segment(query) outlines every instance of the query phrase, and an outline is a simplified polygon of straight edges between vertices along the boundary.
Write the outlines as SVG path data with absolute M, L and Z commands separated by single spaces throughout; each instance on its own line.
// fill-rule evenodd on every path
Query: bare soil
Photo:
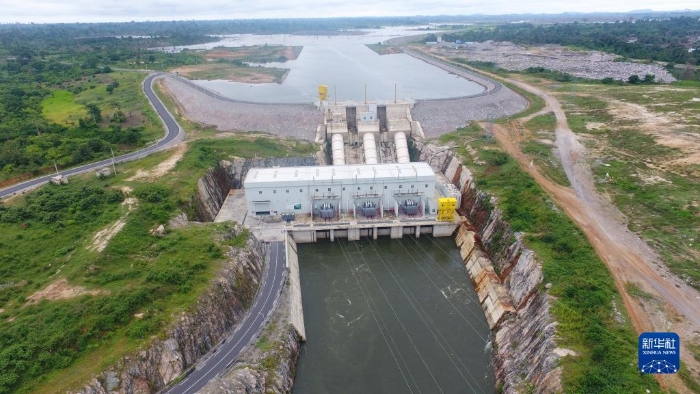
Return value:
M 86 249 L 97 251 L 98 253 L 103 251 L 109 243 L 112 238 L 121 231 L 126 223 L 126 219 L 128 215 L 135 207 L 137 203 L 137 199 L 133 197 L 127 197 L 121 204 L 126 207 L 126 213 L 114 223 L 108 227 L 97 232 L 93 237 L 91 245 Z M 131 188 L 125 187 L 121 190 L 128 196 L 131 192 Z
M 187 147 L 186 143 L 181 143 L 171 148 L 172 154 L 170 157 L 160 163 L 156 166 L 149 170 L 137 170 L 135 174 L 127 179 L 127 181 L 142 180 L 153 181 L 165 175 L 174 168 L 177 163 L 183 156 Z
M 642 105 L 616 100 L 608 99 L 608 111 L 618 119 L 632 121 L 636 122 L 635 127 L 640 131 L 654 137 L 658 144 L 672 148 L 678 149 L 683 153 L 682 157 L 665 164 L 670 165 L 679 165 L 700 164 L 700 134 L 687 132 L 684 129 L 682 120 L 672 114 L 661 114 L 650 111 Z
M 62 278 L 50 284 L 42 290 L 38 291 L 27 298 L 27 304 L 34 304 L 44 299 L 51 301 L 56 300 L 72 298 L 87 294 L 95 296 L 106 293 L 102 290 L 87 290 L 86 288 L 79 286 L 75 286 L 69 285 L 66 278 Z

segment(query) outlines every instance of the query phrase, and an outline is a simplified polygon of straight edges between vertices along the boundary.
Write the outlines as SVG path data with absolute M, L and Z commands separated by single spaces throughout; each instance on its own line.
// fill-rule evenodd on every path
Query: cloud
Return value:
M 79 22 L 165 20 L 315 17 L 436 15 L 535 13 L 586 12 L 622 12 L 637 9 L 671 10 L 700 9 L 700 0 L 683 1 L 645 0 L 630 1 L 590 0 L 583 3 L 563 2 L 559 0 L 466 0 L 457 1 L 433 0 L 389 0 L 383 1 L 357 0 L 352 2 L 337 0 L 268 0 L 250 1 L 204 0 L 198 1 L 182 0 L 31 0 L 27 1 L 13 1 L 12 5 L 5 8 L 0 16 L 0 22 L 6 23 L 19 22 Z

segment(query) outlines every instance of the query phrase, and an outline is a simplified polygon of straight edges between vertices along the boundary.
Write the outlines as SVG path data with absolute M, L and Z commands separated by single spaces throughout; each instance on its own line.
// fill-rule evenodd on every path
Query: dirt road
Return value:
M 544 99 L 549 109 L 557 118 L 556 143 L 562 159 L 562 164 L 572 187 L 563 187 L 542 176 L 535 167 L 530 166 L 531 159 L 523 154 L 518 145 L 512 140 L 510 131 L 505 126 L 493 125 L 494 134 L 501 144 L 565 211 L 570 218 L 584 231 L 597 252 L 609 268 L 637 332 L 654 331 L 674 331 L 680 334 L 683 344 L 700 336 L 700 293 L 678 278 L 670 275 L 656 253 L 641 239 L 626 228 L 624 214 L 597 193 L 592 173 L 585 159 L 586 151 L 568 125 L 566 116 L 559 102 L 545 92 L 517 80 L 509 80 L 514 84 Z M 632 297 L 626 291 L 626 283 L 633 283 L 661 301 L 656 307 Z M 692 370 L 699 370 L 700 365 L 686 349 L 681 352 L 684 364 Z M 664 377 L 661 382 L 681 392 L 688 392 L 676 377 Z

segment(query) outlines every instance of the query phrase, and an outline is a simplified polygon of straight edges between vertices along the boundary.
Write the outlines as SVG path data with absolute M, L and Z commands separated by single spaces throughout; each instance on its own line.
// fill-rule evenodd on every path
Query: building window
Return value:
M 373 190 L 373 186 L 370 186 L 370 190 Z
M 399 189 L 401 189 L 403 185 L 399 185 Z
M 384 187 L 385 191 L 388 187 L 386 184 Z
M 299 192 L 302 193 L 303 193 L 303 189 L 299 189 Z
M 316 189 L 314 190 L 317 192 L 320 190 Z
M 264 192 L 260 191 L 259 190 L 259 194 L 262 194 Z
M 289 189 L 286 189 L 286 193 L 289 193 Z
M 412 183 L 411 188 L 414 188 L 414 185 Z
M 276 194 L 276 190 L 277 189 L 273 190 L 273 194 Z
M 326 189 L 329 191 L 327 192 L 331 192 L 331 188 Z
M 358 191 L 362 189 L 361 188 L 359 185 L 357 188 Z
M 425 184 L 425 188 L 428 188 L 429 187 L 428 184 Z
M 347 189 L 344 187 L 341 189 L 344 191 Z

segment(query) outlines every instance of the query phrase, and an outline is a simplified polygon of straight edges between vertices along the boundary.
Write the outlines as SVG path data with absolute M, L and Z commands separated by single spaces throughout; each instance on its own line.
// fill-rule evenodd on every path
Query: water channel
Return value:
M 303 346 L 293 390 L 293 394 L 344 393 L 494 393 L 494 379 L 491 354 L 488 349 L 489 329 L 452 238 L 435 238 L 424 236 L 418 239 L 409 236 L 399 240 L 382 239 L 351 242 L 343 239 L 298 245 L 306 331 L 308 340 Z
M 391 29 L 375 29 L 334 36 L 258 35 L 237 35 L 223 38 L 219 42 L 175 48 L 175 50 L 188 49 L 209 49 L 219 46 L 231 47 L 253 45 L 292 45 L 304 47 L 299 57 L 295 60 L 264 65 L 291 69 L 283 83 L 250 84 L 218 80 L 209 81 L 199 80 L 195 82 L 228 97 L 243 101 L 285 103 L 312 103 L 317 100 L 317 85 L 326 84 L 329 88 L 329 101 L 343 101 L 348 100 L 363 101 L 366 97 L 369 101 L 403 99 L 436 99 L 469 96 L 484 91 L 482 86 L 404 54 L 378 55 L 365 45 L 384 41 L 389 38 L 424 33 L 413 30 Z

